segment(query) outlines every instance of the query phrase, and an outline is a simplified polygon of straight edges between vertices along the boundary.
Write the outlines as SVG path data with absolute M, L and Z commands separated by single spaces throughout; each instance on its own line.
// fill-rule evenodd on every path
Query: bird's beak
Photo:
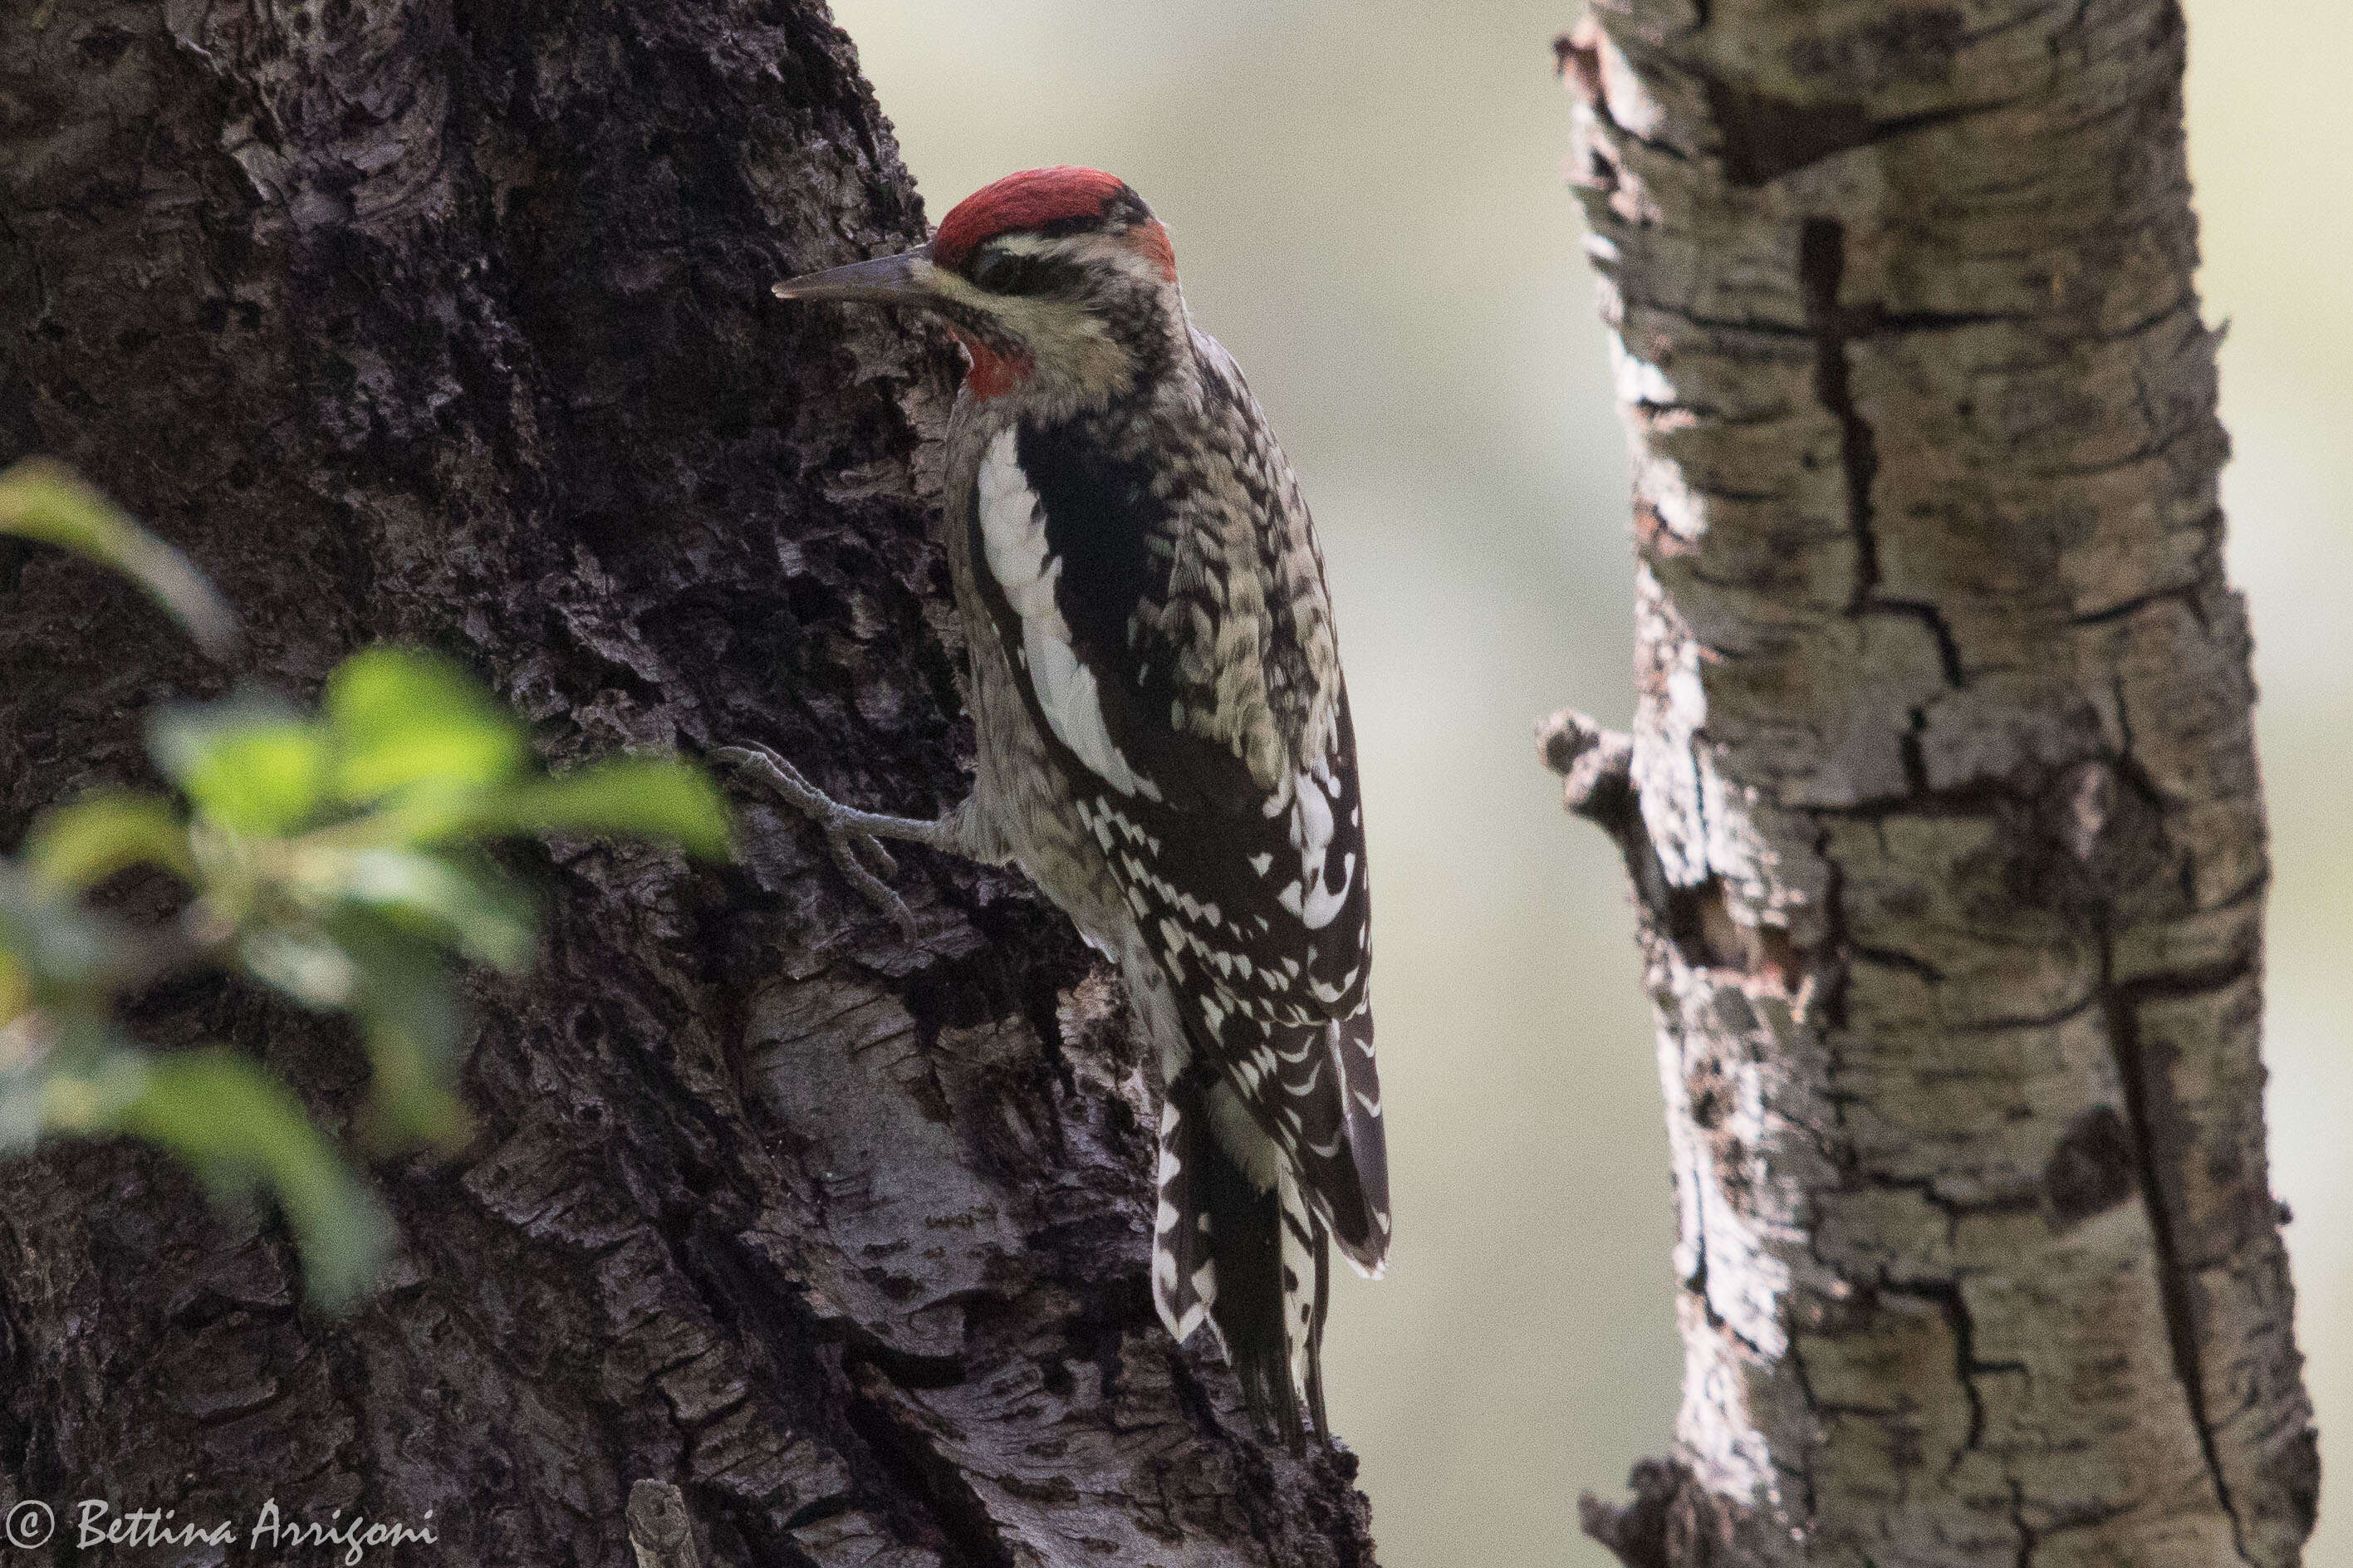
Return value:
M 929 281 L 934 269 L 929 244 L 906 252 L 847 265 L 778 282 L 772 289 L 778 299 L 817 300 L 862 300 L 891 303 L 924 304 L 936 298 Z

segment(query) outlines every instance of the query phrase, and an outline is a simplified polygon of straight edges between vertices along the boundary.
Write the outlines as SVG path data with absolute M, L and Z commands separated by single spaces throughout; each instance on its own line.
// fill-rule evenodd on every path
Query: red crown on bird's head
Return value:
M 1115 209 L 1130 209 L 1136 219 L 1157 228 L 1141 200 L 1119 177 L 1093 168 L 1060 165 L 1010 174 L 966 197 L 945 215 L 932 240 L 932 255 L 937 265 L 956 268 L 975 248 L 1006 233 L 1053 229 L 1073 232 L 1113 216 Z

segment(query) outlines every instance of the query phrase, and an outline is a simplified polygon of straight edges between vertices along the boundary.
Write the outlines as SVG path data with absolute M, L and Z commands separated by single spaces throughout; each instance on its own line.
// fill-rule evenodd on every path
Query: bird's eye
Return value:
M 1043 293 L 1053 287 L 1068 268 L 1064 266 L 1043 258 L 1022 255 L 1003 247 L 992 247 L 983 251 L 975 260 L 968 275 L 974 284 L 995 294 L 1025 295 Z
M 1017 279 L 1021 268 L 1022 259 L 1003 249 L 991 247 L 978 257 L 971 272 L 972 281 L 981 288 L 998 293 L 1018 292 Z

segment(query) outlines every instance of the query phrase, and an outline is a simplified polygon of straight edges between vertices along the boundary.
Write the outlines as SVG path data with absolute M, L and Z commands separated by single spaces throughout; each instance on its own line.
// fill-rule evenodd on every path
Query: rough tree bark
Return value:
M 2243 604 L 2224 582 L 2212 333 L 2200 322 L 2181 123 L 2182 19 L 2175 0 L 1933 0 L 1916 4 L 1601 0 L 1560 52 L 1581 106 L 1576 165 L 1635 449 L 1638 721 L 1630 742 L 1564 713 L 1544 737 L 1573 805 L 1616 834 L 1636 880 L 1674 1163 L 1686 1381 L 1672 1458 L 1638 1466 L 1631 1506 L 1587 1505 L 1588 1528 L 1632 1565 L 2293 1564 L 2315 1518 L 2318 1468 L 2263 1141 L 2259 1030 L 2264 854 Z
M 1147 1301 L 1148 1105 L 1121 1016 L 1067 927 L 1013 879 L 913 856 L 900 880 L 921 918 L 913 942 L 855 899 L 800 823 L 752 807 L 749 865 L 698 873 L 670 856 L 571 843 L 537 854 L 555 911 L 540 976 L 482 990 L 466 1089 L 483 1131 L 460 1158 L 408 1160 L 382 1173 L 404 1239 L 390 1290 L 346 1322 L 306 1313 L 281 1231 L 215 1215 L 175 1167 L 128 1147 L 65 1147 L 7 1171 L 0 1219 L 0 1500 L 103 1498 L 192 1520 L 352 1513 L 434 1525 L 447 1563 L 626 1564 L 632 1480 L 678 1481 L 713 1564 L 1369 1563 L 1372 1545 L 1345 1457 L 1295 1461 L 1240 1434 L 1233 1384 L 1213 1360 L 1174 1353 Z M 532 715 L 557 757 L 767 739 L 847 799 L 923 810 L 958 795 L 965 742 L 919 444 L 944 412 L 953 353 L 877 313 L 791 310 L 767 299 L 772 279 L 916 242 L 922 212 L 849 46 L 814 0 L 45 0 L 0 11 L 0 459 L 44 450 L 72 461 L 211 570 L 246 611 L 261 678 L 304 692 L 354 646 L 396 637 L 458 651 Z M 13 843 L 35 809 L 97 783 L 142 776 L 139 711 L 167 692 L 220 686 L 132 593 L 51 553 L 0 557 L 0 833 Z M 145 999 L 137 1022 L 164 1043 L 223 1037 L 259 1048 L 332 1115 L 355 1100 L 356 1055 L 343 1029 L 209 984 Z

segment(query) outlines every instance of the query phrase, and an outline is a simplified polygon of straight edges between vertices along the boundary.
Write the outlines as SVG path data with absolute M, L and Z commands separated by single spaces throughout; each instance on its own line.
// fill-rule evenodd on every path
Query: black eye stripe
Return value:
M 986 248 L 973 259 L 967 276 L 974 284 L 991 292 L 1007 295 L 1035 295 L 1064 290 L 1074 285 L 1082 269 L 1065 261 L 1016 254 L 1000 248 Z

